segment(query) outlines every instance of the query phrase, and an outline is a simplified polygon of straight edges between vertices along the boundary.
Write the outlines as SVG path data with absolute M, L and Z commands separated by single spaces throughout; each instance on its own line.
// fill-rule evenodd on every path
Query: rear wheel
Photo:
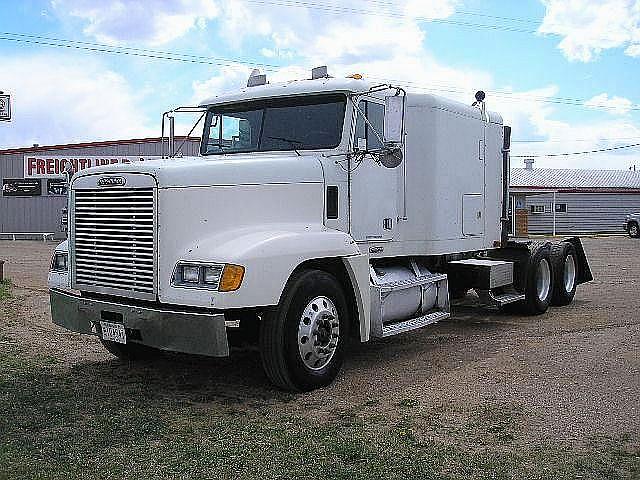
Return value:
M 553 289 L 553 269 L 549 249 L 547 245 L 541 244 L 532 249 L 530 258 L 527 269 L 526 276 L 525 299 L 522 305 L 523 312 L 530 315 L 536 315 L 544 313 L 547 310 L 551 300 Z
M 280 303 L 276 308 L 264 315 L 261 326 L 260 339 L 260 351 L 265 372 L 271 381 L 280 388 L 293 391 L 308 391 L 330 384 L 338 373 L 343 363 L 348 335 L 349 323 L 347 303 L 340 284 L 331 274 L 318 270 L 304 270 L 294 274 L 287 284 Z
M 552 246 L 551 253 L 551 258 L 554 274 L 554 285 L 551 303 L 558 306 L 566 305 L 572 302 L 577 288 L 577 257 L 575 248 L 571 243 L 565 242 L 561 242 Z
M 640 228 L 637 223 L 633 222 L 632 222 L 629 227 L 629 228 L 628 232 L 630 237 L 635 238 L 636 238 L 640 237 Z
M 162 354 L 161 350 L 135 343 L 130 343 L 124 344 L 100 339 L 101 342 L 108 351 L 120 359 L 128 361 L 139 360 L 145 360 L 155 358 Z

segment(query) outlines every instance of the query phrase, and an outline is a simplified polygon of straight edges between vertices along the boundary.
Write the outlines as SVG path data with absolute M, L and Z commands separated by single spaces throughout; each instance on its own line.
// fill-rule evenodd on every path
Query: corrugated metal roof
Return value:
M 593 189 L 640 189 L 640 171 L 618 170 L 559 169 L 534 168 L 530 170 L 523 168 L 511 168 L 511 187 L 518 188 L 576 189 L 580 190 Z
M 16 148 L 0 149 L 0 155 L 20 153 L 33 153 L 53 150 L 72 149 L 121 145 L 155 143 L 162 141 L 160 137 L 150 137 L 148 138 L 128 139 L 86 142 L 70 144 L 38 145 L 38 146 Z M 200 137 L 174 136 L 175 141 L 181 141 L 187 139 L 191 141 L 200 141 Z M 164 137 L 166 142 L 169 137 Z

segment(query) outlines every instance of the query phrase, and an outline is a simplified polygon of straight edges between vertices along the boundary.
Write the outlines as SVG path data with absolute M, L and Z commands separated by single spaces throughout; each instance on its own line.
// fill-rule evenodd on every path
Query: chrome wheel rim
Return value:
M 632 236 L 637 236 L 638 234 L 638 226 L 636 226 L 635 224 L 631 226 L 629 232 Z
M 330 362 L 336 351 L 340 336 L 338 312 L 332 300 L 324 296 L 320 296 L 311 300 L 304 309 L 299 322 L 298 333 L 298 341 L 299 353 L 305 366 L 312 370 L 320 370 Z
M 573 255 L 569 255 L 565 258 L 564 271 L 564 275 L 563 273 L 565 291 L 568 293 L 572 292 L 575 284 L 576 272 L 576 266 L 575 261 Z
M 540 262 L 536 275 L 536 279 L 537 295 L 539 300 L 545 302 L 549 294 L 550 290 L 551 280 L 551 272 L 548 260 L 543 258 Z

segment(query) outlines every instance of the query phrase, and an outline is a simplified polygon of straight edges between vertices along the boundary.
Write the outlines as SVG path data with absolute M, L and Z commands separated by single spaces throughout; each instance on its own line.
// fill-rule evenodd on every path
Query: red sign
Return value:
M 24 178 L 58 178 L 64 175 L 64 170 L 65 166 L 69 161 L 73 166 L 75 172 L 97 166 L 104 165 L 135 162 L 160 157 L 124 156 L 48 156 L 24 155 Z

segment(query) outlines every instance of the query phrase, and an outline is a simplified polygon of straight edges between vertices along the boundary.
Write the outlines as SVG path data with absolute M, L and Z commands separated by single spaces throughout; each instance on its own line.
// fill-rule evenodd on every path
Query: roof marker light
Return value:
M 312 69 L 312 80 L 314 80 L 322 78 L 329 78 L 327 66 L 320 66 Z
M 267 84 L 266 76 L 265 74 L 261 74 L 259 69 L 253 69 L 247 81 L 247 87 L 251 87 L 263 85 Z
M 364 76 L 358 73 L 354 73 L 354 74 L 347 76 L 346 78 L 356 79 L 357 80 L 362 80 Z

